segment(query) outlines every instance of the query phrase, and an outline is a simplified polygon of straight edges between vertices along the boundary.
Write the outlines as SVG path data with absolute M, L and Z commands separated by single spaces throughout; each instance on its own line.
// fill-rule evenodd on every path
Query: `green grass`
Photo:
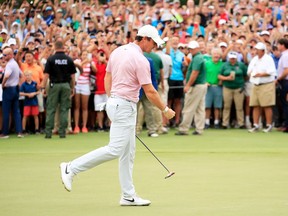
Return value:
M 118 165 L 117 160 L 106 163 L 96 168 L 80 174 L 74 180 L 72 193 L 65 192 L 60 179 L 59 162 L 68 161 L 87 152 L 104 145 L 108 142 L 108 133 L 92 133 L 67 136 L 64 140 L 55 136 L 50 140 L 45 140 L 42 135 L 33 135 L 20 139 L 13 136 L 6 140 L 0 140 L 0 216 L 99 216 L 125 216 L 129 215 L 146 216 L 270 216 L 288 216 L 288 149 L 287 134 L 274 131 L 269 134 L 260 133 L 250 134 L 243 130 L 212 130 L 208 129 L 203 136 L 187 136 L 183 137 L 175 136 L 173 131 L 158 138 L 149 138 L 143 131 L 141 138 L 163 162 L 170 170 L 176 172 L 175 176 L 164 180 L 167 173 L 141 144 L 137 140 L 137 150 L 134 168 L 134 182 L 139 195 L 152 201 L 152 205 L 148 207 L 119 207 L 120 191 L 118 179 Z

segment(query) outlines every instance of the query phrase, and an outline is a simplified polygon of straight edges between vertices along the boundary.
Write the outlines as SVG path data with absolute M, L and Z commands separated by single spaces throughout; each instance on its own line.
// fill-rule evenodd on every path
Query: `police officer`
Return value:
M 76 69 L 72 59 L 64 53 L 64 45 L 62 37 L 57 37 L 55 43 L 55 49 L 56 53 L 48 58 L 47 61 L 44 72 L 44 79 L 42 85 L 42 89 L 44 89 L 46 85 L 48 78 L 50 79 L 50 87 L 47 101 L 46 120 L 45 131 L 46 135 L 45 138 L 51 138 L 52 134 L 52 130 L 54 126 L 54 118 L 56 109 L 59 103 L 60 107 L 60 119 L 59 134 L 60 138 L 66 138 L 66 130 L 68 123 L 68 111 L 71 105 L 70 97 L 74 94 L 74 89 L 75 77 Z

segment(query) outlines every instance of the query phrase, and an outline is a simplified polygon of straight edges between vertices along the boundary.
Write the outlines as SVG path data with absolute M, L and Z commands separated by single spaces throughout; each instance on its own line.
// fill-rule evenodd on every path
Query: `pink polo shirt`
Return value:
M 118 48 L 113 51 L 110 55 L 106 70 L 106 73 L 111 73 L 112 79 L 111 94 L 137 103 L 139 99 L 139 91 L 142 85 L 149 84 L 152 82 L 151 79 L 150 66 L 148 61 L 144 55 L 140 47 L 134 43 L 129 43 Z

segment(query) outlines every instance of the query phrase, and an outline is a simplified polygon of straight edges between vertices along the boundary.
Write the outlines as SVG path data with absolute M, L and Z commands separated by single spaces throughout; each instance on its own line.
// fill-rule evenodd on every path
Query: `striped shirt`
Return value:
M 85 64 L 83 67 L 83 71 L 79 76 L 77 80 L 77 84 L 85 85 L 89 85 L 90 83 L 91 66 L 91 63 L 87 63 L 89 64 Z

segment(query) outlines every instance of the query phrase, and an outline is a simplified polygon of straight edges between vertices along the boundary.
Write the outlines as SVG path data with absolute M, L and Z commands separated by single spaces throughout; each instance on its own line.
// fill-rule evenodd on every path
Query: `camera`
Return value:
M 30 36 L 33 37 L 38 37 L 38 34 L 36 33 L 30 33 Z
M 30 50 L 26 47 L 24 47 L 23 49 L 22 47 L 22 52 L 26 52 Z

